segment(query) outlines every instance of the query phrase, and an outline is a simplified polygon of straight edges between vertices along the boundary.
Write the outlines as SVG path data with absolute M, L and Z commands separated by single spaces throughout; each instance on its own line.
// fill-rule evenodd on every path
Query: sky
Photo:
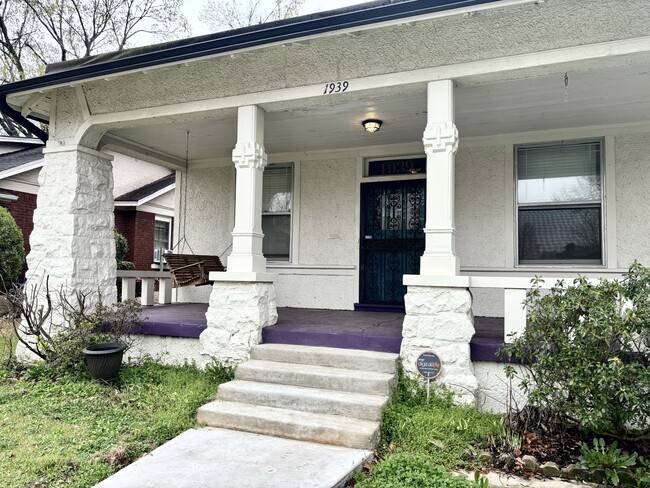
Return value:
M 192 35 L 196 36 L 210 33 L 206 25 L 199 20 L 199 13 L 206 0 L 184 0 L 182 10 L 185 15 L 192 26 Z M 300 14 L 306 14 L 339 8 L 366 2 L 370 0 L 306 0 L 301 10 Z M 263 0 L 266 4 L 268 0 Z

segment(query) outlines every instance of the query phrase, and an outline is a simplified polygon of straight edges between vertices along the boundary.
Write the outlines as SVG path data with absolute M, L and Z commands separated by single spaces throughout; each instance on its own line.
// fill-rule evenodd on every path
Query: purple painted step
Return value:
M 373 312 L 357 313 L 352 311 L 314 310 L 283 308 L 279 314 L 279 320 L 277 324 L 263 329 L 262 337 L 263 343 L 273 343 L 342 348 L 399 353 L 401 344 L 401 332 L 404 313 Z

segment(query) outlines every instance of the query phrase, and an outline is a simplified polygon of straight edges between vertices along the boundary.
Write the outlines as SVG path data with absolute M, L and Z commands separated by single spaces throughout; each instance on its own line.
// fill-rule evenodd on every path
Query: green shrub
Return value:
M 442 467 L 433 465 L 431 461 L 427 456 L 419 455 L 398 454 L 389 457 L 383 462 L 372 469 L 370 475 L 359 477 L 355 488 L 460 488 L 484 487 L 488 485 L 485 481 L 478 480 L 474 482 L 450 474 Z
M 125 261 L 124 259 L 128 251 L 128 242 L 125 236 L 124 236 L 116 231 L 115 232 L 116 258 L 118 270 L 132 270 L 136 268 L 133 262 Z
M 575 279 L 572 286 L 566 286 L 561 281 L 546 294 L 540 292 L 541 280 L 536 278 L 525 302 L 528 308 L 528 322 L 525 332 L 503 351 L 502 355 L 520 360 L 524 365 L 521 384 L 532 404 L 551 412 L 564 423 L 573 423 L 588 431 L 619 437 L 646 435 L 650 429 L 650 355 L 648 340 L 650 336 L 650 270 L 635 262 L 622 279 L 593 283 L 583 277 Z M 518 374 L 511 368 L 508 373 L 513 377 Z
M 581 447 L 581 453 L 579 460 L 582 467 L 589 469 L 599 469 L 604 471 L 604 483 L 617 486 L 620 482 L 619 476 L 622 472 L 631 473 L 631 468 L 636 465 L 638 454 L 634 453 L 630 455 L 624 453 L 617 446 L 616 440 L 607 448 L 604 439 L 600 438 L 593 440 L 593 449 L 584 443 Z
M 24 240 L 20 229 L 11 215 L 5 207 L 0 207 L 0 292 L 2 292 L 18 279 L 21 273 L 25 258 L 24 249 Z

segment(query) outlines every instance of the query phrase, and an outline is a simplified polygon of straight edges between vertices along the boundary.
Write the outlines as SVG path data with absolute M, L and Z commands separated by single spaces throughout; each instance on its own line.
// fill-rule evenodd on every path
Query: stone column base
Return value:
M 261 342 L 262 334 L 262 328 L 277 323 L 276 295 L 274 283 L 264 282 L 246 282 L 214 281 L 206 314 L 207 328 L 200 336 L 200 342 L 202 346 L 202 354 L 210 356 L 226 366 L 235 366 L 249 358 L 251 348 Z
M 406 315 L 403 326 L 403 337 L 400 354 L 405 372 L 411 377 L 419 377 L 416 366 L 417 357 L 424 351 L 431 350 L 439 356 L 442 362 L 442 373 L 435 381 L 445 384 L 455 395 L 456 402 L 464 404 L 474 404 L 478 387 L 470 356 L 470 341 L 475 332 L 473 322 L 471 293 L 465 288 L 451 288 L 427 286 L 408 286 L 408 292 L 405 297 Z

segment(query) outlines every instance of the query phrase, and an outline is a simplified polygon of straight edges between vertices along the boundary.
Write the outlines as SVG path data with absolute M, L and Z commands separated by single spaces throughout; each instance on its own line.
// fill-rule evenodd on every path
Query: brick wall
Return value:
M 3 193 L 11 194 L 17 196 L 18 200 L 11 202 L 0 202 L 0 206 L 6 207 L 11 215 L 12 215 L 22 232 L 25 244 L 25 256 L 29 253 L 30 248 L 29 241 L 29 237 L 33 229 L 33 216 L 36 205 L 37 195 L 16 191 L 11 191 L 2 189 Z M 26 263 L 23 268 L 23 277 L 26 270 Z
M 122 210 L 115 208 L 115 230 L 126 238 L 128 242 L 128 250 L 124 260 L 133 261 L 133 249 L 135 225 L 135 211 L 129 210 Z
M 134 262 L 136 270 L 150 270 L 153 261 L 154 233 L 155 215 L 150 213 L 140 212 L 132 210 L 123 210 L 115 209 L 115 224 L 116 230 L 127 238 L 129 249 L 126 256 L 126 260 Z
M 153 261 L 154 235 L 155 215 L 150 213 L 141 212 L 135 211 L 135 234 L 133 248 L 134 252 L 133 261 L 137 270 L 149 270 Z

